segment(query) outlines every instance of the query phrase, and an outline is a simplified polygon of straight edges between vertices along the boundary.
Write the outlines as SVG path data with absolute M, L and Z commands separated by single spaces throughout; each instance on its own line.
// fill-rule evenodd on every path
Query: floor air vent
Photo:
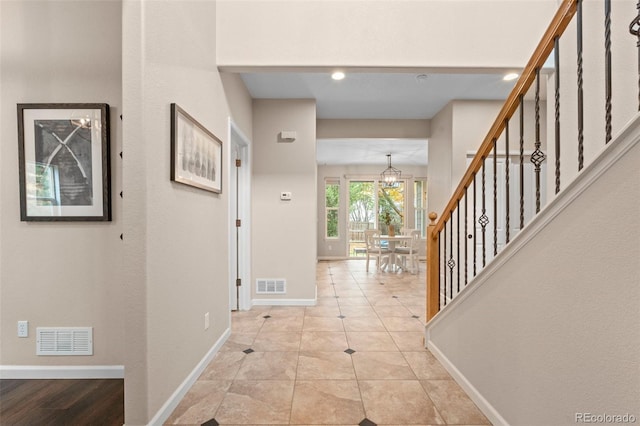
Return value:
M 92 327 L 71 327 L 67 328 L 37 327 L 37 355 L 93 355 L 93 350 Z
M 256 286 L 256 294 L 286 294 L 286 279 L 257 279 Z

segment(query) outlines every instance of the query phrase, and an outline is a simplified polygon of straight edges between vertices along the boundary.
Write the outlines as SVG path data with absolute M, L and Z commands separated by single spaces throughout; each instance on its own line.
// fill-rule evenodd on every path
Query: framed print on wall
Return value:
M 171 180 L 216 193 L 222 193 L 222 142 L 191 116 L 176 104 L 172 102 L 171 107 Z
M 62 103 L 58 104 L 17 104 L 18 120 L 20 192 L 21 221 L 111 221 L 110 188 L 109 105 L 97 103 Z

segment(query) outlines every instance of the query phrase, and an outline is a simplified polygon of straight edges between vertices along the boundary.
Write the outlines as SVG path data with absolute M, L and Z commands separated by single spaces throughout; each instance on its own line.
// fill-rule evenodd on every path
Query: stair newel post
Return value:
M 427 258 L 427 301 L 426 305 L 427 309 L 426 315 L 427 321 L 434 317 L 438 312 L 440 308 L 439 297 L 440 292 L 439 287 L 439 233 L 435 231 L 437 215 L 434 211 L 429 214 L 430 222 L 427 229 L 427 250 L 426 254 Z

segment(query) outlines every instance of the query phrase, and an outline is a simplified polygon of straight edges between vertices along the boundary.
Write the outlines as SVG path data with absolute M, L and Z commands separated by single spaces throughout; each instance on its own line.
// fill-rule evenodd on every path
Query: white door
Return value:
M 229 232 L 229 276 L 230 296 L 229 301 L 230 311 L 250 309 L 250 261 L 249 256 L 250 226 L 249 207 L 250 193 L 249 142 L 234 124 L 230 121 L 229 201 L 230 205 L 229 214 L 230 221 Z

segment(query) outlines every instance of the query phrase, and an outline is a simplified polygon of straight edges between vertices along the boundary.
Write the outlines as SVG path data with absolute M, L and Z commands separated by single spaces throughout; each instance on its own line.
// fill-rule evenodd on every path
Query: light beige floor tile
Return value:
M 401 306 L 400 302 L 395 298 L 391 297 L 394 295 L 390 296 L 384 297 L 370 297 L 369 300 L 370 304 L 375 307 L 384 306 Z
M 232 332 L 247 333 L 252 332 L 256 332 L 260 330 L 265 320 L 265 319 L 260 316 L 256 318 L 241 318 L 234 320 L 232 320 L 231 327 Z
M 292 424 L 342 424 L 347 423 L 356 424 L 365 418 L 357 382 L 353 380 L 315 380 L 313 381 L 297 381 L 294 393 L 291 417 Z
M 296 371 L 298 356 L 297 352 L 254 352 L 247 355 L 234 380 L 294 380 L 296 376 Z
M 369 306 L 369 302 L 368 299 L 363 296 L 359 297 L 339 297 L 338 300 L 340 307 L 347 306 Z
M 335 306 L 323 306 L 307 307 L 305 312 L 305 316 L 328 317 L 332 316 L 336 317 L 340 314 L 340 310 L 337 305 Z
M 411 317 L 412 313 L 408 309 L 403 306 L 399 305 L 379 305 L 374 307 L 375 312 L 381 317 Z
M 381 319 L 384 325 L 388 331 L 424 331 L 424 324 L 418 319 L 413 318 L 409 316 L 410 317 L 382 317 Z
M 302 306 L 272 306 L 267 314 L 274 318 L 302 316 L 304 315 L 306 307 Z
M 416 315 L 420 317 L 423 321 L 426 316 L 426 310 L 425 305 L 407 305 L 409 306 L 405 306 L 411 313 L 412 315 Z
M 336 295 L 340 298 L 352 298 L 356 297 L 360 298 L 364 297 L 364 293 L 360 290 L 356 288 L 353 288 L 356 286 L 351 287 L 347 289 L 343 288 L 337 288 L 335 289 Z
M 448 373 L 435 357 L 428 351 L 422 351 L 420 352 L 402 352 L 405 358 L 418 378 L 422 380 L 445 379 L 451 379 L 451 377 Z
M 443 420 L 439 415 L 434 405 L 422 388 L 420 382 L 416 380 L 365 380 L 359 382 L 360 389 L 367 418 L 373 422 L 379 424 L 444 424 Z
M 378 379 L 391 380 L 415 380 L 416 376 L 400 352 L 365 352 L 357 351 L 352 355 L 353 363 L 356 373 L 357 380 L 374 380 Z
M 426 350 L 424 346 L 424 339 L 425 335 L 423 331 L 413 332 L 400 332 L 394 331 L 389 333 L 394 341 L 401 351 L 406 352 L 411 351 L 415 351 L 417 352 Z
M 297 380 L 308 380 L 327 379 L 344 380 L 348 379 L 355 380 L 356 377 L 354 372 L 353 363 L 350 355 L 344 352 L 300 352 L 298 361 L 297 374 Z
M 193 424 L 201 424 L 213 418 L 217 410 L 232 382 L 230 381 L 217 381 L 197 380 L 165 423 L 166 424 L 178 424 L 182 425 Z
M 302 335 L 300 351 L 320 352 L 331 351 L 345 351 L 348 347 L 345 332 L 303 332 Z
M 276 351 L 280 352 L 285 351 L 298 351 L 300 346 L 301 336 L 301 332 L 289 332 L 277 331 L 271 332 L 265 331 L 261 331 L 256 337 L 254 342 L 251 348 L 256 351 Z
M 236 381 L 231 386 L 215 415 L 216 421 L 221 424 L 288 424 L 290 419 L 292 396 L 293 398 L 294 381 Z
M 386 329 L 380 320 L 376 317 L 347 317 L 342 320 L 346 331 L 375 331 L 382 332 L 386 331 Z
M 439 413 L 448 424 L 462 424 L 485 425 L 491 424 L 488 420 L 454 380 L 425 380 L 421 382 L 424 388 L 436 407 Z
M 378 318 L 378 317 L 373 308 L 369 306 L 341 306 L 340 309 L 341 314 L 346 317 L 361 317 Z
M 256 337 L 257 332 L 243 333 L 237 333 L 235 332 L 230 335 L 228 339 L 225 343 L 220 350 L 223 351 L 234 351 L 239 352 L 251 347 Z
M 344 326 L 342 321 L 343 320 L 336 316 L 332 317 L 316 317 L 306 316 L 304 320 L 303 331 L 344 331 Z
M 261 330 L 261 331 L 268 332 L 282 331 L 299 332 L 302 330 L 303 320 L 304 316 L 289 316 L 285 317 L 276 317 L 268 318 L 265 322 Z
M 399 351 L 398 347 L 395 344 L 388 332 L 347 332 L 347 338 L 351 349 L 358 351 Z
M 198 380 L 230 380 L 234 379 L 246 356 L 246 354 L 242 352 L 219 352 L 205 369 Z

